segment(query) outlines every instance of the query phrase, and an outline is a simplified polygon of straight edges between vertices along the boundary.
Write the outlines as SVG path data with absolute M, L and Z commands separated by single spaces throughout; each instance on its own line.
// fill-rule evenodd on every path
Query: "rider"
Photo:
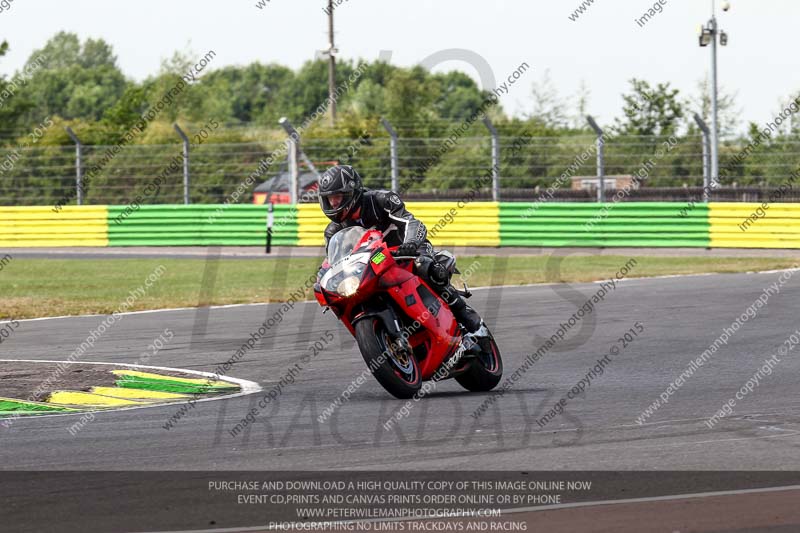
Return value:
M 352 226 L 374 227 L 384 232 L 393 224 L 398 234 L 393 243 L 387 235 L 387 243 L 391 245 L 399 244 L 397 255 L 419 255 L 415 263 L 416 273 L 430 284 L 447 303 L 460 325 L 469 333 L 478 338 L 488 336 L 488 331 L 477 312 L 470 307 L 451 284 L 447 269 L 435 259 L 433 247 L 427 239 L 426 226 L 406 209 L 403 202 L 397 194 L 390 191 L 364 189 L 359 173 L 350 165 L 338 165 L 328 169 L 319 179 L 319 200 L 323 212 L 331 221 L 324 231 L 326 248 L 331 237 L 341 229 Z

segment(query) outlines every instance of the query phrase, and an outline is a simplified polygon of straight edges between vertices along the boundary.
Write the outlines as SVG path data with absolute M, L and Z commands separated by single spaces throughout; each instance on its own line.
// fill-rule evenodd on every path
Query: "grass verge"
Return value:
M 135 310 L 276 301 L 286 300 L 320 264 L 316 258 L 205 261 L 194 259 L 109 259 L 95 260 L 19 258 L 5 268 L 0 276 L 0 319 L 100 313 L 107 314 L 117 310 L 133 290 L 144 286 L 146 278 L 160 265 L 166 270 L 127 310 Z M 519 257 L 466 256 L 458 258 L 460 270 L 471 272 L 469 286 L 508 285 L 553 282 L 580 282 L 608 279 L 632 258 L 624 256 L 537 256 Z M 671 274 L 730 273 L 788 268 L 796 265 L 793 258 L 699 257 L 663 257 L 632 256 L 637 262 L 628 277 L 645 277 Z M 314 297 L 309 290 L 305 297 Z M 453 283 L 460 284 L 457 275 Z

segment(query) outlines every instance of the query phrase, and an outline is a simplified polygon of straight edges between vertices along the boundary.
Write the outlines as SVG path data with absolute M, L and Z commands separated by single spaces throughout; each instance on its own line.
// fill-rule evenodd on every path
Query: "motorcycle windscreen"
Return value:
M 353 226 L 341 230 L 335 234 L 331 238 L 328 244 L 328 250 L 327 255 L 329 264 L 333 265 L 345 257 L 349 255 L 360 241 L 366 232 L 366 229 L 360 226 Z

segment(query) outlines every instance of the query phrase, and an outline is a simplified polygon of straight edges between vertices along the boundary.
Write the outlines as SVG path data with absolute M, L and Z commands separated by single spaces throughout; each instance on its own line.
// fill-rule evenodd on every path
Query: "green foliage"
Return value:
M 13 131 L 18 127 L 22 117 L 33 105 L 28 98 L 24 96 L 18 96 L 19 87 L 17 83 L 12 81 L 8 81 L 2 76 L 0 76 L 0 123 L 4 127 L 2 133 Z M 4 56 L 9 49 L 8 43 L 4 40 L 0 45 L 0 57 Z
M 631 92 L 623 95 L 624 105 L 623 109 L 624 119 L 617 123 L 625 133 L 632 135 L 655 135 L 659 136 L 675 134 L 680 124 L 680 120 L 685 114 L 684 107 L 678 96 L 679 90 L 670 88 L 670 83 L 660 83 L 653 87 L 645 80 L 630 79 Z
M 406 122 L 418 120 L 423 120 L 432 112 L 432 108 L 440 89 L 434 80 L 426 84 L 427 71 L 420 67 L 415 67 L 411 69 L 396 70 L 389 78 L 385 88 L 385 99 L 386 115 L 390 121 L 399 122 Z
M 24 69 L 12 77 L 0 77 L 0 144 L 0 161 L 19 147 L 28 147 L 0 180 L 0 196 L 5 204 L 50 203 L 75 190 L 75 147 L 63 128 L 70 126 L 84 143 L 84 171 L 96 170 L 85 198 L 90 203 L 124 203 L 135 196 L 180 153 L 181 145 L 172 125 L 177 122 L 191 138 L 192 202 L 223 202 L 274 150 L 282 149 L 286 136 L 276 122 L 285 115 L 301 130 L 303 149 L 320 167 L 341 160 L 357 166 L 370 187 L 388 187 L 390 173 L 389 138 L 378 119 L 386 116 L 399 133 L 400 185 L 418 191 L 468 188 L 491 170 L 491 144 L 479 112 L 482 108 L 500 132 L 502 187 L 546 188 L 562 175 L 591 176 L 595 174 L 594 136 L 585 123 L 590 93 L 584 83 L 570 96 L 562 97 L 546 71 L 532 87 L 530 113 L 525 118 L 509 117 L 500 105 L 485 106 L 488 96 L 469 75 L 459 72 L 432 73 L 419 66 L 406 68 L 384 63 L 337 60 L 337 123 L 332 127 L 328 119 L 328 63 L 315 59 L 294 70 L 282 65 L 257 63 L 241 66 L 219 66 L 212 63 L 192 80 L 188 76 L 201 56 L 190 50 L 178 51 L 163 62 L 158 72 L 138 83 L 124 78 L 111 45 L 101 39 L 80 39 L 74 33 L 60 32 L 31 54 Z M 706 84 L 701 84 L 696 98 L 686 101 L 668 84 L 632 79 L 614 136 L 606 142 L 606 175 L 632 174 L 655 155 L 671 135 L 676 141 L 646 178 L 645 186 L 699 185 L 702 172 L 700 139 L 691 115 L 710 113 Z M 723 184 L 774 184 L 783 181 L 796 164 L 796 137 L 800 121 L 789 123 L 730 169 Z M 733 95 L 720 93 L 721 130 L 726 141 L 719 152 L 723 169 L 764 127 L 752 125 L 750 135 L 734 140 L 737 112 Z M 182 201 L 181 170 L 176 170 L 148 202 Z M 256 184 L 285 167 L 285 154 L 281 152 Z M 123 149 L 99 166 L 108 147 L 119 144 Z M 30 146 L 30 133 L 51 122 Z M 250 202 L 250 190 L 231 201 Z M 139 132 L 143 115 L 157 111 Z M 0 43 L 0 62 L 8 47 L 6 42 Z M 573 165 L 580 154 L 587 154 L 578 166 Z
M 382 86 L 370 79 L 366 79 L 360 83 L 347 100 L 344 106 L 340 106 L 346 111 L 351 111 L 354 115 L 359 117 L 372 116 L 380 116 L 386 113 L 385 92 Z
M 541 79 L 534 82 L 532 88 L 531 94 L 533 99 L 534 108 L 530 117 L 539 121 L 550 127 L 566 127 L 567 119 L 566 103 L 559 94 L 549 74 L 549 70 L 546 69 Z
M 739 116 L 741 112 L 737 105 L 735 95 L 719 88 L 717 100 L 719 130 L 721 138 L 729 138 L 734 135 L 739 123 Z M 697 83 L 697 91 L 692 97 L 689 104 L 693 110 L 699 114 L 707 124 L 711 125 L 711 109 L 710 82 L 707 76 Z M 689 131 L 698 131 L 692 113 L 687 113 L 685 117 Z
M 141 116 L 148 108 L 147 95 L 144 87 L 133 85 L 129 85 L 118 101 L 111 107 L 105 110 L 102 120 L 109 128 L 117 130 L 121 134 L 128 130 L 139 120 Z
M 296 74 L 290 69 L 280 65 L 265 65 L 254 63 L 243 67 L 224 67 L 210 72 L 203 77 L 202 84 L 209 86 L 211 94 L 223 94 L 230 102 L 230 117 L 224 117 L 237 122 L 268 124 L 273 125 L 278 121 L 280 112 L 293 100 L 286 90 L 292 83 Z
M 461 121 L 476 113 L 483 102 L 483 97 L 474 80 L 464 73 L 455 71 L 442 74 L 433 75 L 433 81 L 438 83 L 441 92 L 433 106 L 438 116 L 444 119 L 455 121 Z
M 66 118 L 77 118 L 97 121 L 123 94 L 129 83 L 119 69 L 110 46 L 102 40 L 87 39 L 82 46 L 76 34 L 60 32 L 46 43 L 44 47 L 32 53 L 25 67 L 32 73 L 26 85 L 25 94 L 33 104 L 26 114 L 26 122 L 35 123 L 47 116 L 59 115 Z

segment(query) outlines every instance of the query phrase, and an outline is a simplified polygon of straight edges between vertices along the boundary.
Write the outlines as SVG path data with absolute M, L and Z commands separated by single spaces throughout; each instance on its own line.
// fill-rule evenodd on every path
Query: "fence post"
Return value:
M 587 115 L 587 121 L 596 134 L 597 136 L 597 176 L 599 180 L 597 198 L 598 202 L 605 202 L 605 180 L 604 157 L 604 144 L 603 131 L 591 116 Z
M 181 138 L 183 142 L 183 148 L 182 152 L 183 156 L 183 174 L 184 196 L 184 204 L 187 205 L 190 203 L 189 196 L 190 185 L 189 162 L 189 139 L 177 123 L 173 124 L 175 130 Z
M 710 134 L 710 130 L 702 118 L 696 113 L 694 115 L 694 119 L 701 130 L 703 135 L 702 147 L 703 159 L 703 202 L 708 203 L 710 199 Z
M 391 190 L 396 193 L 399 189 L 398 154 L 398 149 L 397 145 L 398 141 L 398 137 L 396 132 L 388 120 L 382 117 L 380 120 L 383 126 L 390 135 L 390 153 L 391 175 Z
M 69 137 L 72 139 L 76 146 L 76 178 L 77 200 L 77 205 L 83 205 L 83 175 L 82 152 L 82 143 L 72 129 L 68 125 L 65 130 Z
M 491 136 L 492 160 L 492 200 L 496 202 L 499 201 L 499 178 L 500 180 L 499 172 L 500 148 L 498 132 L 488 117 L 484 116 L 483 119 L 483 123 L 489 131 Z
M 267 226 L 266 231 L 266 247 L 265 252 L 270 255 L 271 251 L 271 247 L 273 234 L 274 216 L 274 206 L 271 200 L 268 205 L 268 210 L 266 222 Z
M 290 178 L 289 182 L 290 204 L 298 204 L 298 188 L 299 178 L 298 159 L 297 155 L 298 151 L 298 144 L 294 137 L 290 136 L 286 141 L 287 145 L 288 163 Z
M 319 178 L 320 174 L 313 163 L 301 149 L 299 132 L 297 131 L 286 117 L 282 117 L 279 121 L 279 123 L 284 129 L 291 139 L 293 139 L 296 151 L 295 156 L 296 159 L 301 158 L 310 170 Z

